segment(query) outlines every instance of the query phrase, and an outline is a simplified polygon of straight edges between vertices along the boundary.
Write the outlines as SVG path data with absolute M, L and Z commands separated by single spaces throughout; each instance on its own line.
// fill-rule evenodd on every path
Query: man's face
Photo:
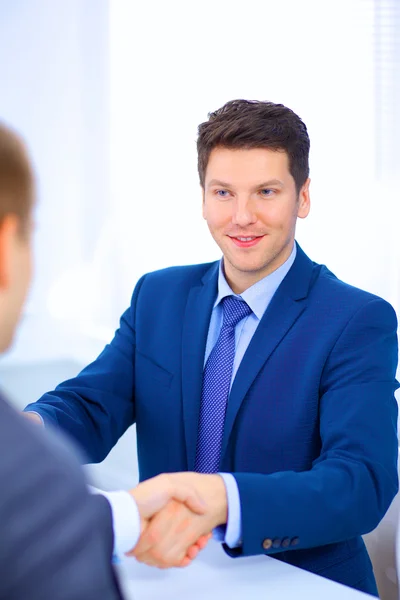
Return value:
M 290 255 L 293 246 L 297 217 L 304 218 L 309 214 L 309 179 L 297 195 L 294 179 L 289 170 L 288 155 L 284 152 L 262 148 L 250 149 L 229 149 L 221 147 L 212 151 L 207 165 L 203 195 L 203 214 L 212 235 L 224 255 L 224 268 L 226 277 L 234 292 L 240 293 L 282 265 Z
M 31 239 L 33 226 L 29 225 L 29 231 L 21 232 L 19 220 L 12 215 L 6 218 L 1 225 L 0 237 L 1 251 L 0 271 L 1 303 L 2 310 L 0 340 L 0 351 L 6 350 L 11 343 L 22 311 L 31 280 L 32 264 Z

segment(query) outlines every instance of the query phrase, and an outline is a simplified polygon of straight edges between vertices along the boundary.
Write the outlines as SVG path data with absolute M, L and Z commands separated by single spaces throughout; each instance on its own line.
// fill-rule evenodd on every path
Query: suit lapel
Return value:
M 258 327 L 246 351 L 238 370 L 231 390 L 226 413 L 221 459 L 223 459 L 237 414 L 246 395 L 252 383 L 272 353 L 305 309 L 307 305 L 307 297 L 313 273 L 313 264 L 298 246 L 295 262 L 276 292 L 260 322 Z
M 211 314 L 217 294 L 218 273 L 219 263 L 215 263 L 202 279 L 202 283 L 192 288 L 189 293 L 183 324 L 182 347 L 182 392 L 184 425 L 188 465 L 188 470 L 194 470 L 201 399 L 203 368 L 206 344 Z

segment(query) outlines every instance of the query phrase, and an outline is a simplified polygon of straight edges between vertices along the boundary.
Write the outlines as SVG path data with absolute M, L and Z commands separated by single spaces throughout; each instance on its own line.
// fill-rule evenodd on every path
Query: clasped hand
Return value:
M 148 565 L 164 568 L 188 566 L 208 543 L 213 528 L 227 522 L 227 501 L 225 485 L 221 476 L 186 472 L 161 475 L 140 484 L 130 492 L 137 504 L 141 518 L 141 536 L 135 548 L 127 554 Z

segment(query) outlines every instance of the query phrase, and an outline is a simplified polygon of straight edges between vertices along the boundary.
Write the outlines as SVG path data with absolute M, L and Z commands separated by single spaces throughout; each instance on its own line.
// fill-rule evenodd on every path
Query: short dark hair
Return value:
M 0 123 L 0 223 L 8 214 L 13 214 L 18 217 L 20 224 L 20 230 L 25 233 L 27 230 L 32 208 L 34 201 L 34 177 L 29 158 L 25 149 L 24 143 L 17 133 L 4 124 Z
M 264 148 L 287 152 L 289 162 L 289 170 L 294 179 L 298 193 L 309 176 L 309 156 L 310 142 L 306 126 L 297 114 L 283 105 L 264 101 L 253 101 L 238 99 L 230 101 L 214 112 L 209 113 L 207 121 L 199 125 L 197 145 L 198 157 L 198 170 L 201 184 L 204 189 L 206 170 L 211 152 L 218 147 L 233 149 L 241 149 Z

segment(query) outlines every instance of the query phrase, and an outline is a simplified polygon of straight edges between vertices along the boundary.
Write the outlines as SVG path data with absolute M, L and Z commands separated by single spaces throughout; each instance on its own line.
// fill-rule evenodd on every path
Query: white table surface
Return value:
M 231 600 L 242 600 L 279 598 L 284 599 L 289 598 L 315 600 L 365 600 L 373 598 L 368 595 L 265 556 L 232 559 L 225 554 L 220 545 L 211 540 L 207 547 L 191 565 L 184 569 L 161 570 L 138 563 L 134 558 L 125 558 L 119 568 L 122 580 L 122 587 L 128 600 L 177 600 L 181 599 L 200 600 L 223 600 L 227 598 Z

